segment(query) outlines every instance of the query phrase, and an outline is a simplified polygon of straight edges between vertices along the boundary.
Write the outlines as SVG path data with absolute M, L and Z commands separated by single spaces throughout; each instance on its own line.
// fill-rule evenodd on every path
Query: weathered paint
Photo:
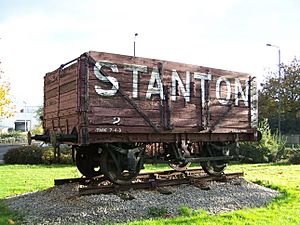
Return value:
M 151 99 L 152 95 L 159 95 L 161 99 L 164 99 L 163 87 L 159 72 L 157 67 L 154 67 L 152 71 L 148 86 L 146 96 L 147 99 Z M 156 87 L 155 85 L 156 83 Z
M 249 105 L 248 102 L 249 85 L 248 80 L 245 81 L 244 90 L 243 90 L 240 80 L 237 78 L 235 78 L 235 105 L 238 106 L 239 104 L 240 97 L 239 97 L 240 95 L 246 107 L 247 106 Z
M 114 117 L 113 120 L 112 124 L 114 125 L 118 125 L 120 123 L 121 119 L 120 117 Z
M 202 100 L 202 107 L 204 107 L 205 103 L 205 82 L 207 81 L 211 81 L 212 77 L 210 73 L 204 74 L 206 73 L 195 72 L 194 74 L 194 78 L 200 80 L 201 84 L 200 85 Z
M 117 65 L 107 61 L 100 61 L 99 63 L 98 61 L 94 67 L 94 73 L 97 78 L 101 81 L 103 82 L 112 84 L 112 86 L 111 90 L 106 90 L 102 89 L 99 85 L 95 85 L 95 90 L 100 96 L 104 96 L 108 97 L 113 96 L 115 95 L 119 88 L 119 84 L 116 78 L 109 76 L 104 75 L 101 71 L 101 68 L 104 66 L 111 68 L 112 72 L 117 73 L 118 73 L 118 69 Z
M 104 128 L 102 127 L 100 128 L 95 128 L 95 132 L 100 133 L 121 133 L 122 131 L 122 129 L 121 128 L 105 127 Z
M 233 82 L 234 86 L 234 96 L 232 96 L 231 81 L 225 76 L 221 76 L 216 81 L 216 88 L 215 97 L 221 105 L 228 105 L 231 98 L 234 98 L 235 105 L 238 105 L 240 100 L 242 100 L 245 106 L 248 106 L 248 100 L 249 86 L 247 80 L 245 83 L 243 88 L 239 78 L 235 78 Z M 115 73 L 119 72 L 118 66 L 112 62 L 104 61 L 100 61 L 96 63 L 94 70 L 95 75 L 100 81 L 113 84 L 110 90 L 103 90 L 99 85 L 95 85 L 96 92 L 101 96 L 111 97 L 115 95 L 119 88 L 119 83 L 116 77 L 103 75 L 100 69 L 104 66 L 108 67 Z M 185 85 L 175 68 L 172 71 L 172 82 L 171 97 L 172 101 L 176 101 L 177 93 L 179 88 L 180 93 L 184 98 L 186 102 L 190 102 L 191 88 L 191 71 L 185 71 L 186 75 L 185 80 Z M 158 95 L 161 99 L 165 99 L 163 91 L 163 85 L 159 71 L 157 67 L 153 67 L 146 94 L 146 98 L 150 100 L 153 95 Z M 127 64 L 123 64 L 124 70 L 132 71 L 132 97 L 136 99 L 139 95 L 139 73 L 147 73 L 148 67 L 144 65 Z M 205 81 L 212 81 L 212 75 L 209 73 L 194 72 L 194 79 L 200 80 L 200 88 L 202 99 L 202 107 L 205 103 Z M 222 85 L 225 85 L 225 98 L 221 96 Z
M 127 70 L 132 71 L 132 86 L 133 84 L 132 96 L 133 98 L 137 98 L 138 96 L 138 90 L 139 76 L 139 72 L 144 73 L 148 72 L 147 71 L 147 66 L 141 65 L 128 64 L 124 64 L 124 70 Z
M 186 76 L 185 83 L 186 83 L 185 87 L 179 75 L 175 69 L 173 69 L 172 72 L 172 95 L 171 97 L 172 101 L 176 101 L 177 87 L 178 87 L 182 95 L 185 99 L 186 102 L 190 102 L 190 86 L 191 76 L 189 71 L 186 71 Z
M 217 79 L 216 84 L 216 97 L 220 104 L 225 105 L 227 105 L 228 104 L 231 97 L 231 85 L 229 79 L 223 76 L 221 76 L 221 77 Z M 221 93 L 220 95 L 221 89 L 221 84 L 224 83 L 225 83 L 226 87 L 226 99 L 225 101 L 222 97 L 221 99 Z

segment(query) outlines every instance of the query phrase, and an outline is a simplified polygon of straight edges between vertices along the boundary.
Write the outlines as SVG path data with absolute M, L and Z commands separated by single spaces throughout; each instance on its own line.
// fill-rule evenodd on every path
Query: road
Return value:
M 3 159 L 4 155 L 9 149 L 14 148 L 21 146 L 22 145 L 12 145 L 4 144 L 0 144 L 0 164 L 3 164 L 4 163 Z

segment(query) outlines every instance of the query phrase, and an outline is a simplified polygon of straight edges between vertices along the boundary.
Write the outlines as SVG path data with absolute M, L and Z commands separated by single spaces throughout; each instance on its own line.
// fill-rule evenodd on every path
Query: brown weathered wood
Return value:
M 132 141 L 136 140 L 143 141 L 148 141 L 151 136 L 158 132 L 162 137 L 155 136 L 155 140 L 172 140 L 186 136 L 209 139 L 209 131 L 220 135 L 212 135 L 217 140 L 231 138 L 233 133 L 242 133 L 246 132 L 253 135 L 256 130 L 251 128 L 251 111 L 249 102 L 247 98 L 248 107 L 242 96 L 238 96 L 239 100 L 236 106 L 236 92 L 241 90 L 236 82 L 240 82 L 243 93 L 246 93 L 245 85 L 249 80 L 249 74 L 168 61 L 128 56 L 99 52 L 88 52 L 87 62 L 84 56 L 78 59 L 72 64 L 46 74 L 44 82 L 44 120 L 45 129 L 68 133 L 75 128 L 79 134 L 78 144 L 82 144 L 83 129 L 87 129 L 90 137 L 89 142 L 107 142 L 107 134 L 111 135 L 110 141 Z M 104 65 L 101 69 L 103 76 L 109 76 L 118 81 L 119 89 L 114 96 L 102 96 L 98 94 L 96 86 L 100 87 L 104 90 L 112 90 L 113 86 L 111 82 L 105 82 L 96 76 L 93 63 L 99 61 L 109 61 L 117 66 L 118 72 L 113 72 L 111 68 Z M 163 86 L 165 99 L 160 99 L 160 93 L 150 94 L 149 90 L 151 77 L 157 73 Z M 138 71 L 138 78 L 136 81 L 132 70 L 128 70 L 128 64 L 145 66 L 146 71 Z M 182 88 L 185 91 L 188 84 L 190 84 L 189 101 L 183 95 Z M 172 81 L 174 73 L 181 81 L 184 87 L 180 87 L 178 81 Z M 210 81 L 202 80 L 199 76 L 208 76 L 209 73 L 211 77 Z M 252 87 L 248 94 L 254 94 L 255 82 L 249 86 Z M 251 139 L 252 136 L 243 135 L 245 139 Z M 158 87 L 157 81 L 152 84 L 154 88 Z M 190 83 L 186 79 L 186 74 L 189 74 Z M 204 81 L 205 89 L 201 89 Z M 230 90 L 230 99 L 227 98 Z M 208 101 L 204 100 L 207 95 Z M 175 95 L 172 88 L 175 88 Z M 201 94 L 205 90 L 205 95 Z M 165 126 L 169 123 L 169 128 Z

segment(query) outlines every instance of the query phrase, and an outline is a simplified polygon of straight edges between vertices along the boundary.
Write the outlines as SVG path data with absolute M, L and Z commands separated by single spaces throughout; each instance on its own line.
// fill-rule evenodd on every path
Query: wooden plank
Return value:
M 72 91 L 76 90 L 77 86 L 75 79 L 74 81 L 72 81 L 63 85 L 60 86 L 60 94 L 66 93 Z
M 105 133 L 109 133 L 113 135 L 117 134 L 134 133 L 155 133 L 153 129 L 149 125 L 148 127 L 132 126 L 112 126 L 98 125 L 94 126 L 90 125 L 89 128 L 89 133 L 100 133 L 98 134 Z M 199 132 L 198 128 L 196 127 L 191 127 L 178 127 L 172 130 L 166 130 L 160 129 L 162 130 L 158 133 L 164 134 L 165 133 L 192 133 Z
M 105 116 L 124 117 L 141 117 L 141 116 L 137 111 L 137 110 L 130 108 L 132 109 L 124 108 L 110 108 L 94 107 L 91 111 L 90 113 L 99 116 Z M 160 114 L 159 111 L 155 110 L 145 110 L 144 112 L 150 119 L 153 118 L 160 118 Z
M 171 71 L 174 69 L 178 70 L 176 71 L 186 72 L 184 71 L 197 72 L 205 73 L 209 72 L 214 75 L 215 74 L 219 76 L 225 76 L 231 78 L 249 77 L 249 74 L 237 72 L 218 69 L 200 66 L 182 63 L 168 61 L 164 60 L 152 59 L 137 57 L 133 58 L 132 56 L 128 56 L 116 54 L 107 53 L 99 52 L 95 52 L 91 51 L 89 53 L 92 58 L 97 61 L 99 60 L 106 61 L 110 61 L 117 64 L 125 64 L 123 63 L 129 64 L 146 65 L 150 68 L 152 68 L 158 66 L 160 62 L 163 66 L 163 70 Z
M 57 105 L 58 103 L 58 98 L 55 96 L 56 97 L 48 98 L 45 100 L 45 104 L 44 107 L 47 108 L 49 106 L 53 105 Z
M 50 105 L 44 108 L 44 113 L 47 114 L 53 112 L 57 112 L 58 108 L 57 104 L 53 104 L 55 105 Z
M 119 122 L 116 124 L 123 126 L 140 126 L 142 127 L 149 126 L 149 124 L 145 122 L 145 120 L 143 118 L 139 117 L 123 117 L 117 118 L 113 116 L 101 116 L 95 115 L 89 117 L 89 124 L 92 125 L 114 125 L 114 123 Z
M 128 102 L 124 100 L 124 98 L 118 96 L 113 98 L 102 98 L 91 96 L 90 97 L 90 106 L 91 108 L 95 107 L 112 108 L 122 108 L 133 109 L 133 106 L 128 103 Z M 135 104 L 143 110 L 159 110 L 160 106 L 160 102 L 158 101 L 149 101 L 141 99 L 132 99 L 132 102 L 133 100 Z
M 63 116 L 76 115 L 78 116 L 79 112 L 78 112 L 77 108 L 67 108 L 69 109 L 60 110 L 59 115 L 59 116 Z
M 58 112 L 57 110 L 51 111 L 50 111 L 47 113 L 45 113 L 45 117 L 43 118 L 47 119 L 58 118 L 56 117 L 70 116 L 74 115 L 78 116 L 78 113 L 77 108 L 71 108 L 67 109 L 61 110 Z
M 58 94 L 58 88 L 57 85 L 54 89 L 47 91 L 46 91 L 44 95 L 45 95 L 46 100 L 49 98 L 56 97 Z
M 77 101 L 77 90 L 71 90 L 71 91 L 61 94 L 60 95 L 60 102 L 73 101 Z

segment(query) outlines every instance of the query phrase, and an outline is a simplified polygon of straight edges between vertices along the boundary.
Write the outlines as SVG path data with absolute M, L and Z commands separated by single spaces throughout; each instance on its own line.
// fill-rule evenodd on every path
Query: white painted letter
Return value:
M 235 105 L 238 106 L 239 102 L 239 96 L 241 96 L 244 102 L 245 106 L 248 106 L 248 99 L 249 89 L 249 85 L 247 79 L 245 82 L 245 91 L 243 91 L 240 81 L 238 78 L 235 78 Z
M 218 80 L 216 82 L 216 96 L 217 100 L 221 103 L 220 104 L 224 105 L 228 104 L 229 99 L 230 101 L 231 93 L 231 89 L 230 82 L 227 78 L 222 76 L 223 77 L 218 78 Z M 226 96 L 226 100 L 223 99 L 219 99 L 221 98 L 220 94 L 221 88 L 221 83 L 224 82 L 225 82 L 227 91 Z
M 205 73 L 195 72 L 194 74 L 194 78 L 200 80 L 201 80 L 201 89 L 202 103 L 202 107 L 204 107 L 205 103 L 205 80 L 209 80 L 210 82 L 211 78 L 211 74 L 210 73 L 206 74 Z
M 116 78 L 109 76 L 107 76 L 101 72 L 101 67 L 105 66 L 111 68 L 112 71 L 116 73 L 118 73 L 118 70 L 117 65 L 107 61 L 100 61 L 95 64 L 94 69 L 95 76 L 101 81 L 106 83 L 110 83 L 112 86 L 111 90 L 105 90 L 100 87 L 101 86 L 95 85 L 95 91 L 101 96 L 103 96 L 110 97 L 115 95 L 119 88 L 119 84 Z
M 142 72 L 146 73 L 147 71 L 147 66 L 141 65 L 128 64 L 124 64 L 124 70 L 128 70 L 133 72 L 133 77 L 132 81 L 133 85 L 132 97 L 135 98 L 139 97 L 138 96 L 138 83 L 139 81 L 138 72 Z
M 159 94 L 161 99 L 164 99 L 163 88 L 163 87 L 157 67 L 153 67 L 153 70 L 151 74 L 151 78 L 150 78 L 147 91 L 146 96 L 147 99 L 151 99 L 151 96 Z M 155 82 L 157 83 L 157 87 L 154 87 Z
M 191 101 L 190 100 L 190 72 L 188 71 L 186 71 L 186 86 L 184 89 L 184 85 L 179 75 L 176 71 L 177 70 L 172 70 L 172 95 L 171 97 L 172 101 L 176 101 L 176 97 L 177 87 L 176 82 L 177 82 L 179 89 L 186 101 L 187 102 Z

